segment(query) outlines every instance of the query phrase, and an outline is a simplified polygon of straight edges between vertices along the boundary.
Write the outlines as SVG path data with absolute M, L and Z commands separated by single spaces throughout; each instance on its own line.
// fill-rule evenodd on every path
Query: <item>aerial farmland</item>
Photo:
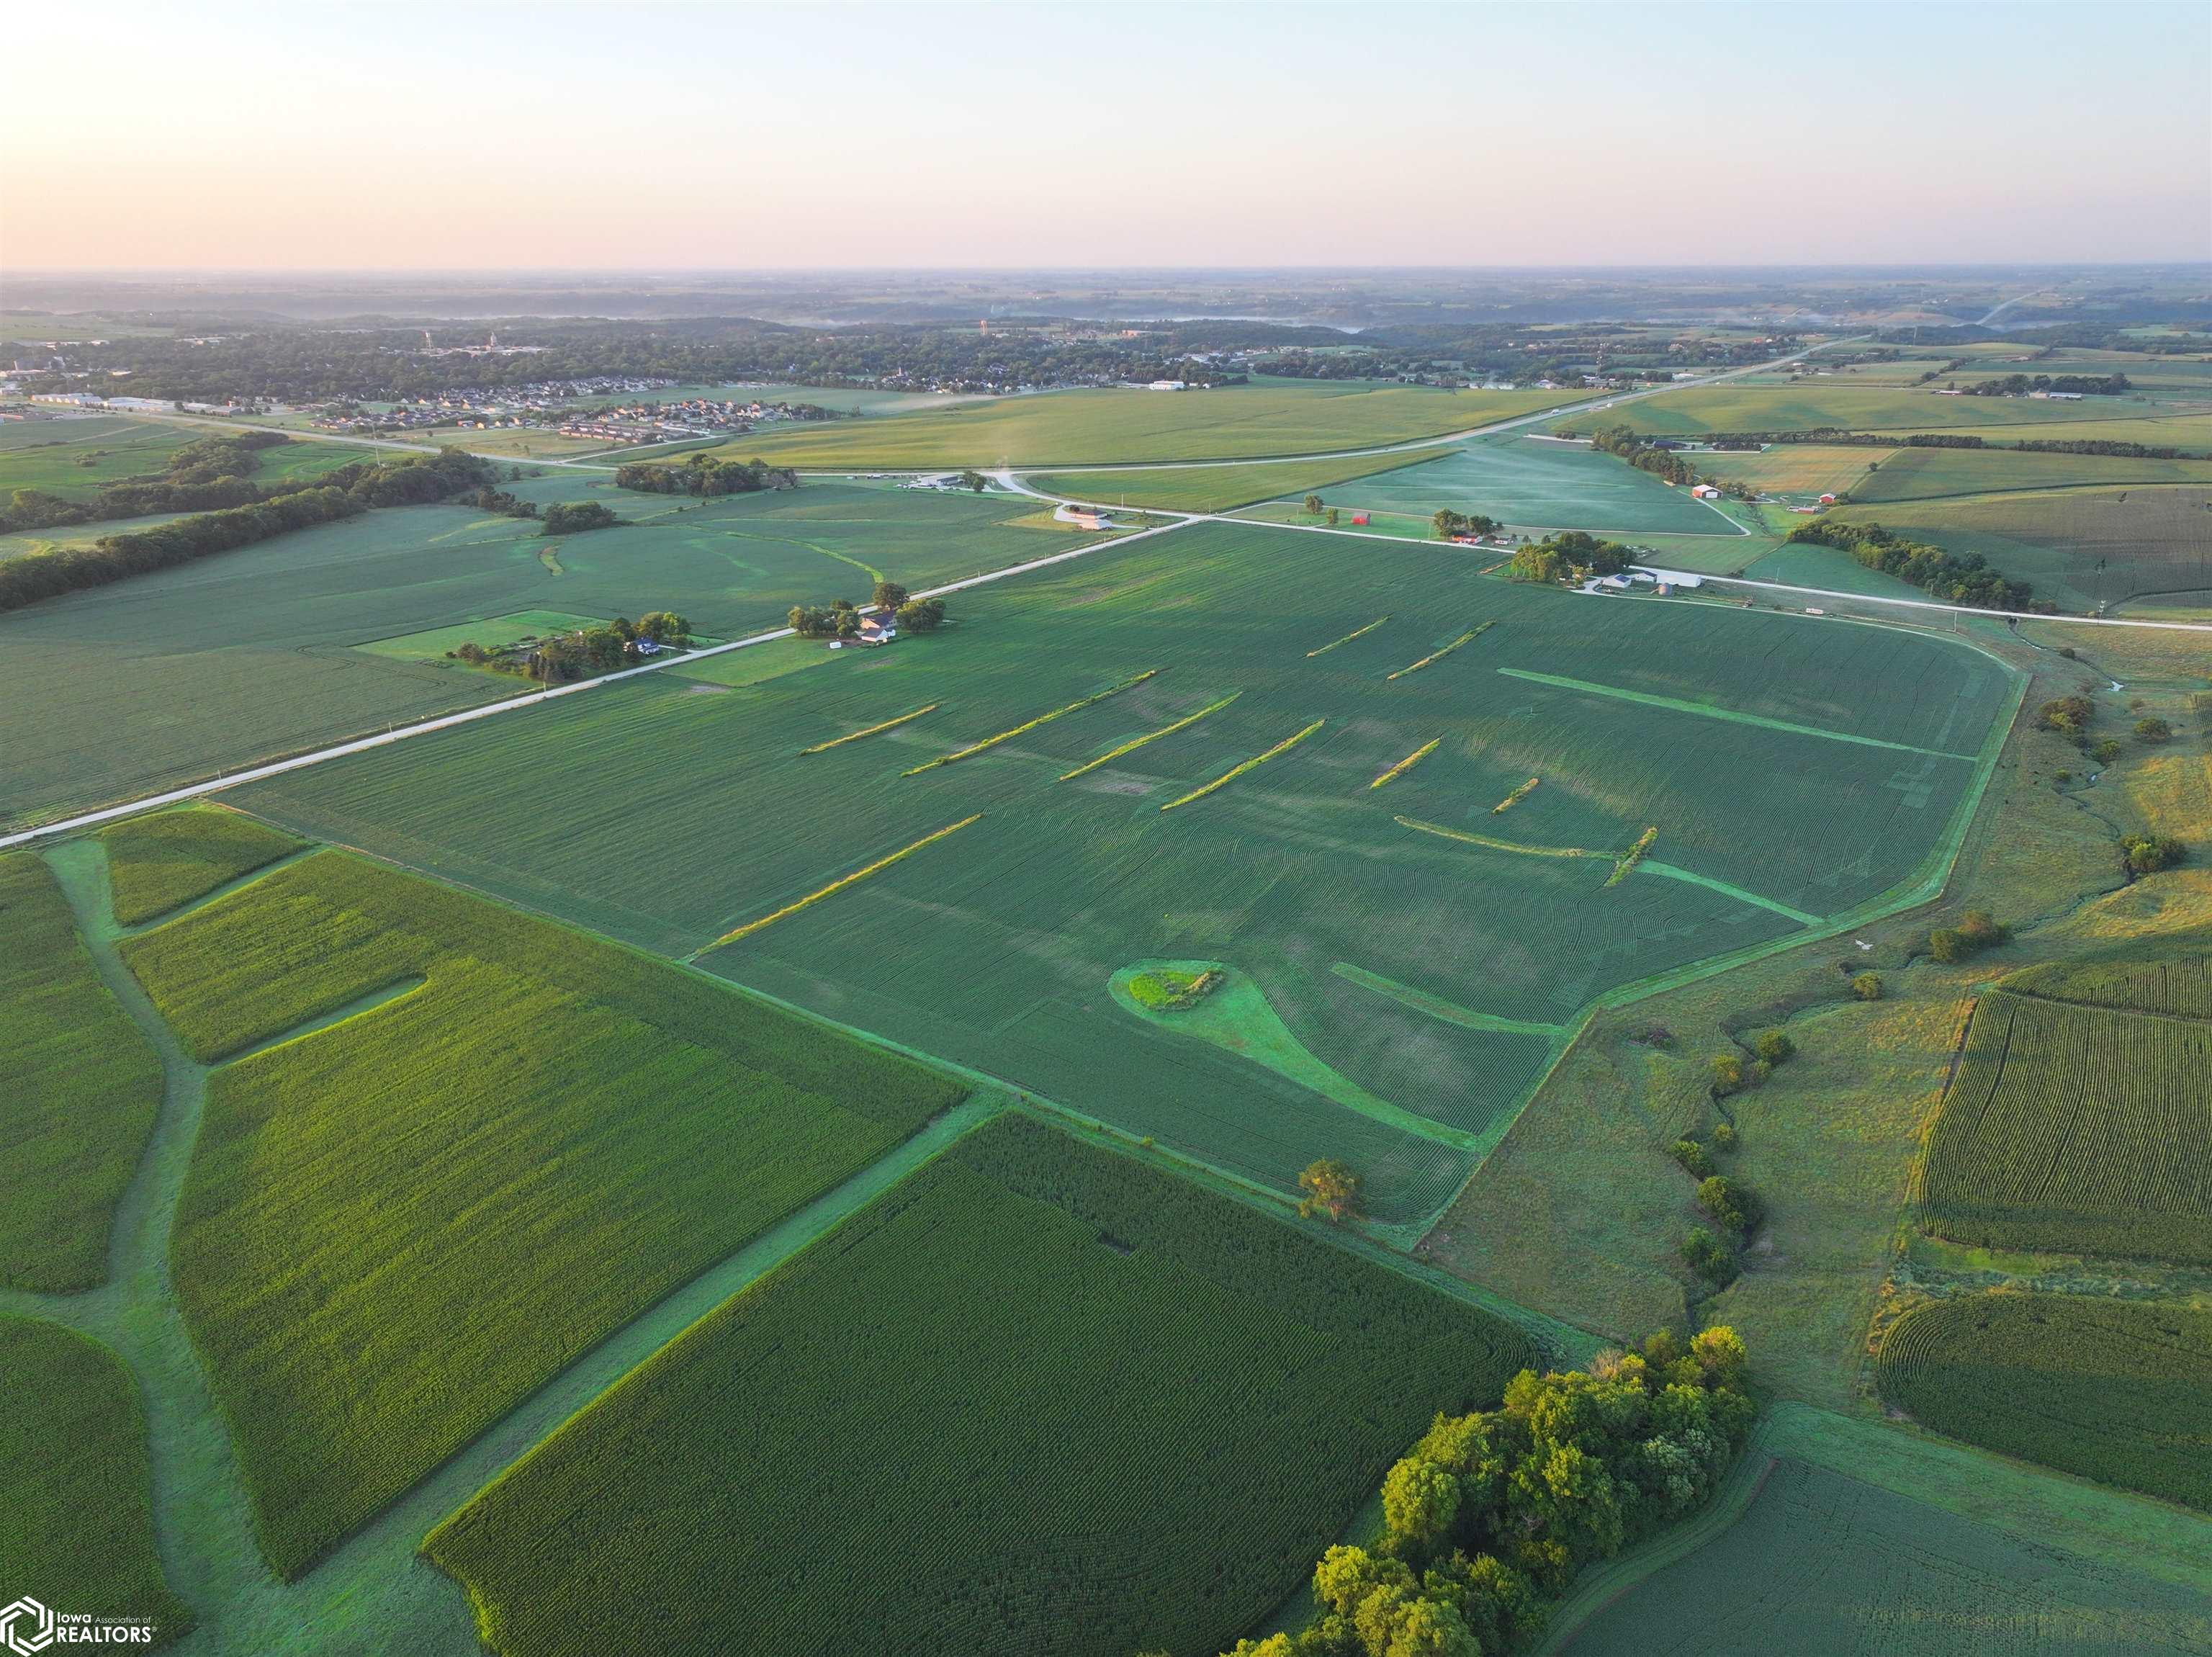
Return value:
M 199 1657 L 2212 1657 L 2212 267 L 2188 236 L 2212 201 L 2211 30 L 2175 6 L 1936 9 L 1869 57 L 1861 16 L 1767 7 L 1663 130 L 1650 98 L 1590 97 L 1539 121 L 1503 89 L 1446 101 L 1408 81 L 1290 123 L 1280 89 L 1372 61 L 1516 82 L 1535 62 L 1677 85 L 1680 8 L 1627 28 L 1590 7 L 1302 8 L 1277 40 L 1202 9 L 995 7 L 981 28 L 896 8 L 494 9 L 455 0 L 433 52 L 311 8 L 273 30 L 137 13 L 99 48 L 100 127 L 27 72 L 11 101 L 0 400 L 0 1642 Z M 1984 107 L 1968 145 L 1948 112 L 2100 50 L 2122 20 L 2136 52 L 2124 91 L 2082 80 L 2063 124 Z M 247 169 L 167 94 L 177 64 L 252 76 L 269 148 Z M 25 19 L 24 62 L 77 64 L 82 37 Z M 1880 177 L 1836 119 L 1886 97 Z

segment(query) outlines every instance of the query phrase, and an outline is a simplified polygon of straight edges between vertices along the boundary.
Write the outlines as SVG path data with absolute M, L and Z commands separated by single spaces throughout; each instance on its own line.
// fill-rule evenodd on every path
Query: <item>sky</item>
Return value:
M 58 5 L 42 0 L 10 18 L 9 95 L 0 102 L 0 287 L 9 269 L 690 270 L 1100 266 L 1720 265 L 2161 261 L 2212 259 L 2212 8 L 2205 3 L 1693 3 L 769 5 L 493 3 Z

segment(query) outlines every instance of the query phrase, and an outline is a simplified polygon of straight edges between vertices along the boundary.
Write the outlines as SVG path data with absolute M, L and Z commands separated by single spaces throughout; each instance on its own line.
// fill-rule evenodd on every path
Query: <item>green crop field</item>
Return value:
M 1309 454 L 1434 436 L 1532 412 L 1577 399 L 1580 392 L 1482 392 L 1362 382 L 1277 382 L 1178 393 L 1119 389 L 1062 391 L 968 404 L 938 411 L 842 422 L 744 436 L 713 452 L 739 459 L 762 458 L 778 465 L 817 468 L 1018 466 L 1236 460 Z
M 1630 1588 L 1584 1622 L 1565 1648 L 1577 1657 L 1722 1657 L 1723 1654 L 1790 1653 L 1791 1657 L 1948 1657 L 1948 1654 L 2033 1652 L 2049 1657 L 2116 1657 L 2212 1650 L 2212 1599 L 2130 1569 L 2121 1561 L 2086 1557 L 2006 1532 L 1825 1469 L 1786 1458 L 1772 1464 L 1748 1510 L 1717 1538 Z
M 1573 417 L 1570 423 L 1585 429 L 1595 423 L 1624 423 L 1638 432 L 1662 436 L 1692 436 L 1698 433 L 1809 430 L 1831 427 L 1856 431 L 1976 430 L 1990 436 L 1998 429 L 2019 429 L 2030 436 L 2048 438 L 2115 435 L 2090 426 L 2132 426 L 2148 417 L 2172 416 L 2166 405 L 2123 399 L 2097 398 L 2074 402 L 1941 395 L 1930 389 L 1869 387 L 1824 379 L 1785 385 L 1737 384 L 1692 387 Z M 2172 443 L 2176 438 L 2143 436 L 2139 442 Z
M 1014 1115 L 979 1129 L 818 1244 L 725 1305 L 631 1375 L 428 1538 L 425 1553 L 468 1587 L 487 1640 L 511 1657 L 616 1650 L 641 1626 L 667 1652 L 1119 1657 L 1146 1648 L 1214 1652 L 1281 1601 L 1434 1411 L 1487 1404 L 1532 1354 L 1508 1325 L 1235 1202 Z
M 54 1292 L 89 1288 L 106 1277 L 112 1211 L 134 1173 L 162 1097 L 162 1071 L 157 1057 L 99 978 L 55 877 L 35 856 L 20 853 L 0 857 L 0 1144 L 7 1148 L 7 1196 L 0 1203 L 0 1286 Z
M 2212 1264 L 2212 1022 L 2107 1007 L 2074 1006 L 1995 990 L 1978 1004 L 1966 1047 L 1928 1143 L 1923 1221 L 1936 1235 L 1987 1247 L 2045 1250 Z M 2208 993 L 2200 973 L 2194 989 L 2199 1001 Z
M 356 647 L 371 654 L 402 661 L 439 663 L 451 657 L 464 643 L 473 643 L 486 650 L 497 651 L 554 634 L 605 625 L 611 618 L 586 616 L 562 611 L 526 610 L 506 615 L 490 617 L 368 642 Z
M 1882 1398 L 1927 1428 L 1990 1449 L 2197 1508 L 2212 1510 L 2212 1311 L 2158 1301 L 2121 1301 L 2079 1295 L 2010 1293 L 1963 1295 L 1923 1305 L 1898 1320 L 1885 1335 L 1877 1365 Z
M 2168 486 L 2070 490 L 1994 496 L 1976 499 L 1921 501 L 1844 508 L 1841 515 L 1854 522 L 1873 521 L 1954 551 L 1979 553 L 1995 568 L 2033 583 L 2039 594 L 2081 610 L 2133 598 L 2145 604 L 2202 605 L 2212 601 L 2212 487 Z
M 299 843 L 250 819 L 218 809 L 187 808 L 126 819 L 102 831 L 113 892 L 114 917 L 125 926 L 143 923 L 295 850 Z
M 1879 471 L 1849 485 L 1854 505 L 1872 505 L 1892 502 L 2078 487 L 2212 484 L 2212 460 L 2136 459 L 2118 456 L 2049 454 L 2008 449 L 1966 450 L 1929 448 L 1900 448 L 1884 455 L 1878 450 L 1862 451 L 1880 460 Z
M 1608 534 L 1662 533 L 1696 534 L 1731 532 L 1730 523 L 1706 504 L 1609 454 L 1533 438 L 1508 436 L 1467 442 L 1423 465 L 1392 472 L 1343 487 L 1331 503 L 1352 511 L 1367 508 L 1427 516 L 1441 508 L 1486 515 L 1518 527 L 1577 528 Z
M 811 483 L 794 490 L 692 502 L 627 494 L 580 476 L 517 486 L 534 497 L 607 499 L 635 523 L 551 542 L 530 525 L 453 505 L 387 509 L 24 609 L 0 625 L 0 702 L 40 742 L 0 745 L 0 824 L 11 827 L 525 690 L 526 683 L 442 660 L 392 654 L 377 642 L 531 610 L 608 618 L 663 607 L 681 612 L 703 636 L 727 638 L 779 624 L 793 603 L 865 598 L 878 571 L 917 589 L 1066 550 L 1097 538 L 1061 525 L 1032 525 L 1039 503 L 997 494 L 978 497 Z
M 233 1059 L 213 1074 L 172 1249 L 179 1301 L 237 1443 L 264 1551 L 281 1575 L 293 1575 L 614 1327 L 880 1154 L 964 1092 L 963 1086 L 736 996 L 700 977 L 338 852 L 301 861 L 122 945 L 126 961 L 190 1051 L 204 1060 Z
M 1890 457 L 1899 451 L 1872 447 L 1789 442 L 1774 444 L 1758 451 L 1692 452 L 1683 457 L 1702 473 L 1709 472 L 1726 482 L 1741 482 L 1765 492 L 1802 496 L 1855 491 L 1869 480 L 1869 472 L 1887 469 Z
M 1957 643 L 1709 606 L 1580 597 L 1482 579 L 1462 551 L 1402 542 L 1353 564 L 1340 538 L 1210 523 L 961 594 L 946 631 L 714 695 L 664 674 L 251 786 L 236 802 L 282 825 L 377 851 L 672 955 L 695 952 L 951 825 L 979 819 L 794 915 L 702 957 L 709 969 L 817 1012 L 970 1066 L 1281 1190 L 1316 1155 L 1342 1155 L 1364 1172 L 1377 1214 L 1410 1222 L 1445 1199 L 1591 1000 L 1633 983 L 1790 938 L 1917 878 L 1964 819 L 1985 739 L 2015 686 L 1993 659 Z M 1109 993 L 1115 972 L 1152 959 L 1218 960 L 1238 972 L 1310 1058 L 1395 1110 L 1370 1113 L 1209 1039 L 1132 1016 Z M 1520 857 L 1404 827 L 1399 818 L 1587 850 L 1583 862 Z M 1158 809 L 1321 721 L 1322 728 L 1266 765 L 1170 813 Z M 906 771 L 1079 701 L 1087 704 L 956 764 Z M 1632 880 L 1608 888 L 1613 857 L 1654 825 L 1659 841 Z M 592 795 L 548 811 L 548 776 L 590 776 Z M 1089 763 L 1236 693 L 1235 701 L 1093 770 Z M 801 751 L 927 707 L 921 717 L 810 757 Z M 1432 740 L 1440 746 L 1379 793 L 1371 779 Z M 1490 807 L 1532 775 L 1545 784 L 1504 819 Z M 1496 624 L 1416 674 L 1388 678 L 1488 622 Z M 1387 994 L 1340 965 L 1413 992 Z
M 1427 452 L 1400 453 L 1334 460 L 1031 473 L 1024 481 L 1048 493 L 1090 502 L 1195 512 L 1218 512 L 1279 496 L 1302 496 L 1309 492 L 1333 491 L 1352 481 L 1425 460 Z
M 7 441 L 0 442 L 0 502 L 18 489 L 35 489 L 75 499 L 90 498 L 103 484 L 164 472 L 168 455 L 204 433 L 184 426 L 97 417 L 82 421 L 70 420 L 4 427 Z
M 155 1544 L 146 1431 L 137 1385 L 122 1362 L 99 1342 L 57 1324 L 0 1313 L 0 1563 L 10 1599 L 28 1595 L 52 1611 L 70 1617 L 151 1620 L 156 1643 L 167 1644 L 192 1627 L 193 1611 L 169 1590 Z

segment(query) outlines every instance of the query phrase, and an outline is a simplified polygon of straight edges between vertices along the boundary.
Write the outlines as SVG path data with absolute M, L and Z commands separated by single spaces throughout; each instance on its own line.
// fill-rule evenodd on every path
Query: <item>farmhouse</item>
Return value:
M 848 643 L 870 646 L 883 645 L 895 641 L 898 636 L 895 618 L 886 614 L 868 614 L 861 618 L 858 632 L 849 639 L 842 638 L 830 640 L 830 649 L 842 649 Z
M 1104 510 L 1089 507 L 1064 504 L 1055 509 L 1054 516 L 1056 521 L 1085 529 L 1097 530 L 1113 527 L 1111 519 Z

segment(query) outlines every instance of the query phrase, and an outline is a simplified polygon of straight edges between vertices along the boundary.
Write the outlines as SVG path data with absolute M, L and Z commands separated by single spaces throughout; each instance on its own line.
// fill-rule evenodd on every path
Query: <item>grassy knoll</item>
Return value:
M 1019 466 L 1234 460 L 1315 453 L 1432 436 L 1522 415 L 1573 399 L 1579 393 L 1447 391 L 1431 387 L 1352 382 L 1274 383 L 1176 393 L 1115 389 L 1065 391 L 964 405 L 938 411 L 837 423 L 743 436 L 714 453 L 811 468 Z
M 216 808 L 190 807 L 126 819 L 101 832 L 112 885 L 114 918 L 125 926 L 143 923 L 296 850 L 299 842 L 253 819 Z
M 1107 504 L 1198 512 L 1219 512 L 1263 500 L 1323 491 L 1425 460 L 1419 453 L 1376 455 L 1334 460 L 1256 465 L 1110 470 L 1032 474 L 1025 482 L 1050 494 Z
M 1878 1374 L 1884 1399 L 1929 1429 L 1995 1451 L 2201 1508 L 2212 1511 L 2212 1312 L 2164 1301 L 2112 1301 L 2079 1295 L 1984 1293 L 1939 1300 L 1912 1308 L 1887 1330 L 1881 1345 Z
M 2166 486 L 2008 494 L 1971 499 L 1899 502 L 1843 509 L 1850 521 L 1872 521 L 1957 552 L 1976 552 L 2005 574 L 2033 582 L 2039 594 L 2079 610 L 2139 596 L 2146 601 L 2212 605 L 2212 487 Z M 2201 637 L 2192 641 L 2199 655 L 2212 655 Z M 2069 640 L 2089 649 L 2102 641 Z M 2136 608 L 2128 612 L 2155 616 L 2155 611 Z
M 1687 494 L 1607 454 L 1528 436 L 1507 435 L 1461 444 L 1419 466 L 1393 471 L 1342 486 L 1329 501 L 1347 512 L 1370 509 L 1426 519 L 1440 508 L 1480 514 L 1517 526 L 1576 528 L 1614 534 L 1669 532 L 1692 534 L 1729 531 L 1729 524 Z M 1297 492 L 1286 487 L 1277 496 L 1288 498 Z
M 1075 1657 L 1219 1649 L 1281 1599 L 1434 1410 L 1491 1401 L 1528 1349 L 1506 1326 L 1269 1216 L 1015 1116 L 981 1128 L 810 1250 L 730 1301 L 631 1376 L 428 1538 L 425 1552 L 469 1587 L 488 1641 L 516 1657 L 611 1649 L 642 1623 L 670 1650 L 995 1654 L 1050 1650 Z
M 2146 1014 L 2112 1005 L 2081 1006 L 1995 990 L 1980 1000 L 1961 1061 L 1929 1141 L 1923 1222 L 1936 1235 L 1984 1247 L 2067 1252 L 2212 1264 L 2212 1020 L 2160 1009 Z M 2173 998 L 2165 980 L 2142 986 L 2146 998 L 2185 1000 L 2194 1008 L 2212 996 L 2201 961 Z M 2141 969 L 2098 976 L 2092 990 L 2152 977 Z
M 0 1481 L 9 1497 L 0 1507 L 0 1562 L 11 1598 L 27 1595 L 61 1615 L 152 1620 L 156 1644 L 167 1644 L 190 1630 L 192 1609 L 170 1591 L 155 1545 L 146 1434 L 137 1385 L 113 1352 L 89 1337 L 56 1324 L 0 1313 Z
M 1770 1464 L 1746 1513 L 1712 1540 L 1631 1587 L 1580 1624 L 1571 1642 L 1575 1657 L 1641 1657 L 1650 1652 L 1784 1651 L 1807 1657 L 1884 1657 L 1939 1652 L 2031 1650 L 2075 1657 L 2154 1650 L 2198 1651 L 2212 1644 L 2212 1598 L 2142 1575 L 2109 1558 L 2085 1557 L 2012 1535 L 1826 1469 L 1788 1458 Z
M 285 537 L 211 559 L 29 607 L 9 616 L 0 642 L 0 701 L 40 741 L 0 745 L 0 823 L 10 827 L 527 689 L 522 680 L 472 670 L 443 655 L 483 620 L 534 612 L 601 618 L 674 608 L 702 636 L 727 639 L 780 624 L 793 603 L 866 597 L 878 571 L 917 589 L 1075 547 L 1095 537 L 1060 526 L 1026 526 L 1036 502 L 812 484 L 795 490 L 696 502 L 617 495 L 605 484 L 573 477 L 515 486 L 535 497 L 611 499 L 637 522 L 563 540 L 550 562 L 536 526 L 455 505 L 394 509 Z
M 1578 415 L 1565 422 L 1586 431 L 1595 423 L 1624 424 L 1642 434 L 1691 436 L 1700 433 L 1811 430 L 1821 429 L 1904 433 L 1921 430 L 2021 431 L 2040 437 L 2112 436 L 2105 427 L 2135 426 L 2145 417 L 2168 413 L 2163 405 L 2124 399 L 2098 398 L 2073 402 L 1939 395 L 1933 389 L 1858 386 L 1827 378 L 1784 385 L 1733 384 L 1686 388 L 1596 412 Z M 2177 438 L 2145 436 L 2136 441 L 2172 444 Z
M 64 896 L 45 864 L 30 853 L 0 856 L 0 1143 L 8 1147 L 9 1195 L 0 1204 L 0 1285 L 52 1292 L 89 1288 L 106 1276 L 112 1210 L 132 1177 L 160 1104 L 163 1081 L 160 1063 L 98 976 Z
M 878 1155 L 959 1095 L 962 1087 L 626 951 L 341 854 L 324 852 L 125 943 L 125 959 L 191 1051 L 208 1060 L 245 1052 L 213 1075 L 173 1246 L 177 1289 L 194 1340 L 234 1434 L 264 1554 L 291 1577 L 609 1331 Z
M 1972 753 L 2012 689 L 1996 662 L 1953 643 L 1715 606 L 1603 602 L 1481 579 L 1462 552 L 1410 545 L 1347 569 L 1338 538 L 1201 524 L 965 594 L 944 634 L 710 697 L 664 675 L 254 786 L 240 802 L 275 820 L 429 868 L 678 956 L 979 812 L 972 827 L 702 961 L 712 972 L 969 1066 L 1285 1191 L 1317 1155 L 1352 1161 L 1386 1220 L 1414 1221 L 1443 1200 L 1468 1167 L 1466 1153 L 1361 1116 L 1243 1057 L 1126 1017 L 1104 991 L 1114 972 L 1141 959 L 1215 959 L 1250 977 L 1304 1048 L 1376 1099 L 1477 1136 L 1515 1106 L 1544 1047 L 1481 1020 L 1565 1026 L 1601 992 L 1793 935 L 1802 923 L 1717 888 L 1643 874 L 1605 891 L 1610 862 L 1497 857 L 1397 826 L 1395 815 L 1540 844 L 1623 849 L 1656 824 L 1667 863 L 1812 916 L 1839 915 L 1894 886 L 1923 862 L 1973 783 Z M 902 774 L 1158 665 L 1153 678 L 951 765 Z M 1194 806 L 1158 810 L 1320 719 L 1323 728 Z M 1440 1020 L 1334 972 L 1344 962 L 1479 1016 Z M 595 782 L 592 801 L 549 816 L 544 783 L 555 760 Z M 800 750 L 934 703 L 928 717 L 810 757 Z M 1498 624 L 1410 678 L 1385 678 L 1490 619 Z M 1628 701 L 1499 672 L 1505 667 L 1662 699 Z M 1372 779 L 1432 740 L 1439 746 L 1379 792 Z M 1546 782 L 1501 820 L 1491 808 L 1533 775 Z M 1148 734 L 1158 738 L 1065 782 L 1088 763 Z

